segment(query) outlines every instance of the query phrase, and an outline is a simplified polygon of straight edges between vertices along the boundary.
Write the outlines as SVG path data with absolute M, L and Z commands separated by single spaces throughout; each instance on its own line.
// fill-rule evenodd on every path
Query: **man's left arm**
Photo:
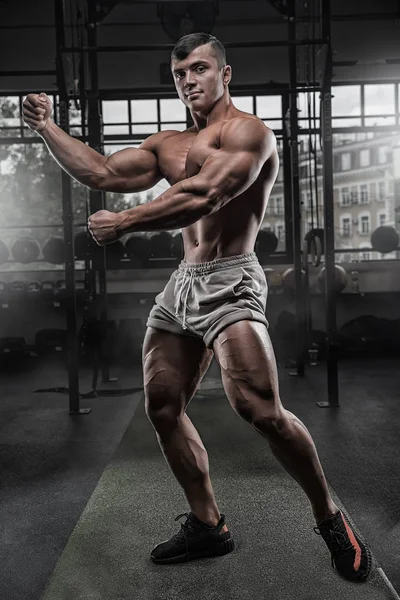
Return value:
M 263 166 L 276 148 L 275 135 L 260 120 L 237 118 L 224 125 L 221 132 L 220 148 L 211 153 L 204 163 L 199 173 L 173 185 L 153 201 L 117 214 L 102 211 L 91 218 L 103 215 L 106 221 L 108 217 L 117 221 L 114 226 L 115 236 L 112 240 L 107 234 L 108 224 L 104 221 L 104 227 L 94 221 L 92 225 L 94 237 L 99 244 L 108 243 L 130 232 L 168 230 L 184 228 L 194 223 L 200 219 L 217 211 L 231 200 L 246 191 L 256 180 Z

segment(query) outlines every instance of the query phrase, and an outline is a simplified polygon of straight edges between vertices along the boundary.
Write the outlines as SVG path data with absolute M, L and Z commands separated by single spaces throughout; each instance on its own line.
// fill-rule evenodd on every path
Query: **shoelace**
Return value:
M 175 521 L 178 521 L 180 518 L 185 517 L 188 519 L 186 523 L 182 523 L 180 527 L 184 530 L 189 530 L 193 531 L 197 528 L 193 521 L 189 520 L 190 514 L 188 513 L 182 513 L 175 518 Z
M 180 532 L 174 537 L 182 538 L 183 537 L 185 541 L 186 553 L 187 557 L 188 555 L 188 542 L 186 532 L 189 531 L 194 531 L 198 527 L 194 524 L 195 523 L 188 518 L 190 517 L 189 513 L 182 513 L 175 518 L 175 521 L 179 521 L 178 520 L 183 517 L 186 517 L 187 519 L 186 523 L 181 523 L 181 528 Z
M 334 566 L 334 562 L 333 558 L 345 553 L 350 550 L 354 549 L 345 529 L 343 523 L 338 523 L 332 527 L 328 525 L 321 527 L 315 527 L 313 528 L 316 534 L 322 536 L 328 547 L 332 555 L 332 567 Z

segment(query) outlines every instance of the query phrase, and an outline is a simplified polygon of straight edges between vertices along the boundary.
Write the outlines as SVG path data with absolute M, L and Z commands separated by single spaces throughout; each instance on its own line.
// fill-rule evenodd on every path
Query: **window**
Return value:
M 351 233 L 351 219 L 350 217 L 346 217 L 341 220 L 341 233 L 342 237 L 350 237 Z
M 284 238 L 285 232 L 285 228 L 284 224 L 280 222 L 276 224 L 275 231 L 277 237 L 279 241 L 282 241 Z
M 284 211 L 283 202 L 283 198 L 281 197 L 277 197 L 275 201 L 276 215 L 282 215 Z
M 351 203 L 350 195 L 348 186 L 346 187 L 341 189 L 341 206 L 349 206 Z
M 381 164 L 386 164 L 387 160 L 388 147 L 384 146 L 382 146 L 378 148 L 378 163 Z
M 264 121 L 266 125 L 274 129 L 282 129 L 282 101 L 281 96 L 256 96 L 256 115 Z
M 361 85 L 352 85 L 344 86 L 332 86 L 332 107 L 333 127 L 344 127 L 359 126 L 362 124 L 361 119 Z
M 370 150 L 368 149 L 364 149 L 360 151 L 360 166 L 362 167 L 366 167 L 370 165 Z
M 361 204 L 365 204 L 368 203 L 369 200 L 368 195 L 368 186 L 365 184 L 360 186 L 360 202 Z
M 234 106 L 239 110 L 252 114 L 254 113 L 253 108 L 253 97 L 251 96 L 232 96 Z
M 386 213 L 378 213 L 377 225 L 378 227 L 383 226 L 386 224 L 386 218 L 387 220 Z
M 378 199 L 380 200 L 384 200 L 386 196 L 385 181 L 379 181 L 378 186 Z
M 355 187 L 351 187 L 351 203 L 353 204 L 357 204 L 358 202 L 358 191 L 357 187 L 353 186 Z
M 351 168 L 351 154 L 349 153 L 342 153 L 341 156 L 341 170 L 343 171 L 352 169 Z
M 360 221 L 360 232 L 359 230 L 360 235 L 366 235 L 370 233 L 370 216 L 368 215 L 362 215 Z
M 375 201 L 376 199 L 376 184 L 377 183 L 373 182 L 369 184 L 369 196 L 371 201 Z

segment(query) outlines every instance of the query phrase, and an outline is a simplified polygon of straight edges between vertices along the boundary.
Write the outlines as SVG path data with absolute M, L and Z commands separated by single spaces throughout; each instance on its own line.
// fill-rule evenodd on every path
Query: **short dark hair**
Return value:
M 211 46 L 212 52 L 218 63 L 218 67 L 221 68 L 226 65 L 226 52 L 222 43 L 213 35 L 201 32 L 199 33 L 194 33 L 186 35 L 180 38 L 173 49 L 171 55 L 171 60 L 183 60 L 197 47 L 208 44 Z

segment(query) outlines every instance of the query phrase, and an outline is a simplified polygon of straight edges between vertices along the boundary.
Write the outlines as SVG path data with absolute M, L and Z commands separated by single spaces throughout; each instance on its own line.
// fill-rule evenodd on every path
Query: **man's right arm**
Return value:
M 127 148 L 107 157 L 102 155 L 89 146 L 67 134 L 50 119 L 51 109 L 50 99 L 44 94 L 38 95 L 30 94 L 24 102 L 24 120 L 29 127 L 37 132 L 44 140 L 52 156 L 63 170 L 80 183 L 91 189 L 127 193 L 142 191 L 152 187 L 164 177 L 159 171 L 157 158 L 154 152 L 157 134 L 147 139 L 140 148 Z

